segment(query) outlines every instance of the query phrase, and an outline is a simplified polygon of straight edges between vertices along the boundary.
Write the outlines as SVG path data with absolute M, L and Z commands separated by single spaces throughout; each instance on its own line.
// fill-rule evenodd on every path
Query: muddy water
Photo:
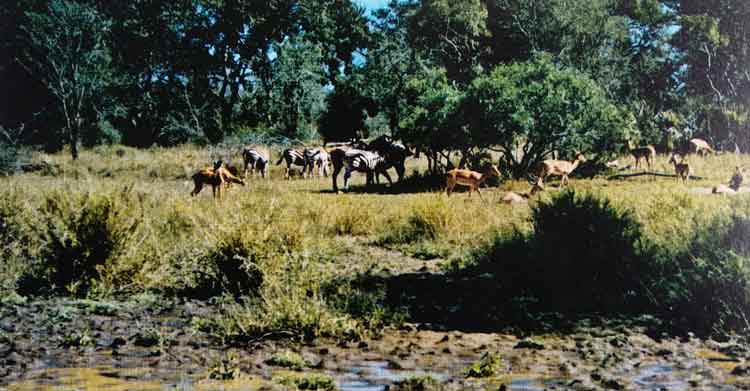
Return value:
M 427 330 L 418 325 L 408 325 L 398 330 L 389 330 L 376 340 L 345 344 L 322 340 L 306 345 L 266 341 L 243 347 L 224 346 L 189 326 L 193 316 L 210 316 L 207 306 L 197 303 L 186 303 L 164 311 L 131 308 L 112 312 L 101 306 L 76 302 L 30 303 L 0 311 L 0 391 L 98 390 L 109 391 L 142 390 L 287 390 L 286 380 L 318 374 L 330 376 L 340 390 L 365 391 L 398 390 L 398 382 L 417 376 L 429 376 L 448 390 L 582 390 L 605 389 L 645 390 L 723 390 L 750 389 L 749 369 L 750 348 L 746 342 L 735 339 L 718 342 L 709 340 L 666 338 L 654 340 L 638 327 L 586 326 L 567 334 L 538 334 L 528 340 L 509 334 Z M 496 354 L 501 359 L 494 376 L 481 379 L 465 378 L 466 369 L 486 353 Z M 268 358 L 277 353 L 290 351 L 304 358 L 305 370 L 294 371 L 268 364 Z M 227 381 L 211 380 L 209 375 L 222 365 Z M 148 330 L 159 337 L 156 341 L 144 337 Z

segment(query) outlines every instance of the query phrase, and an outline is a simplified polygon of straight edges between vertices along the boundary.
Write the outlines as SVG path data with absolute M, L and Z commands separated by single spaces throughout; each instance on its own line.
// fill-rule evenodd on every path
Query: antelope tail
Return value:
M 282 154 L 278 161 L 277 160 L 276 165 L 280 165 L 284 159 L 284 155 Z

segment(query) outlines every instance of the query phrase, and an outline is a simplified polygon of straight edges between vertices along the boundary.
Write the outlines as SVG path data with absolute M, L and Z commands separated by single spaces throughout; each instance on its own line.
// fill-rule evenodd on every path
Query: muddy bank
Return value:
M 233 389 L 260 389 L 277 390 L 312 387 L 363 390 L 407 389 L 404 381 L 418 381 L 437 389 L 458 390 L 628 389 L 637 390 L 687 389 L 718 390 L 750 389 L 750 347 L 738 338 L 720 341 L 654 336 L 636 322 L 625 325 L 594 319 L 582 319 L 570 332 L 563 334 L 548 333 L 526 336 L 492 333 L 469 333 L 447 330 L 435 331 L 434 325 L 406 324 L 397 329 L 384 331 L 382 338 L 355 342 L 317 340 L 309 344 L 263 340 L 240 346 L 229 346 L 199 330 L 200 320 L 216 315 L 212 306 L 202 301 L 173 302 L 144 297 L 128 303 L 58 300 L 6 303 L 0 306 L 0 390 L 36 390 L 68 388 L 92 390 Z

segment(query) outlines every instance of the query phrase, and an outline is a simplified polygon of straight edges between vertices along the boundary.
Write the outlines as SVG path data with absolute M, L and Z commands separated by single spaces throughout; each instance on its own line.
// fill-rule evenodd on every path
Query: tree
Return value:
M 460 150 L 466 151 L 473 145 L 465 125 L 464 117 L 460 115 L 459 110 L 463 98 L 463 94 L 453 81 L 449 80 L 447 73 L 443 68 L 430 68 L 410 78 L 406 84 L 404 93 L 406 102 L 400 126 L 401 130 L 398 135 L 406 142 L 426 152 L 428 156 L 430 169 L 434 172 L 449 166 L 449 155 L 451 151 Z M 440 163 L 444 157 L 446 163 Z
M 592 80 L 574 69 L 561 67 L 553 63 L 550 55 L 537 55 L 528 62 L 500 65 L 487 75 L 476 78 L 469 88 L 463 106 L 464 117 L 469 119 L 472 141 L 476 146 L 485 147 L 496 146 L 502 154 L 502 165 L 516 178 L 524 177 L 541 161 L 558 151 L 565 157 L 570 157 L 576 152 L 588 153 L 590 158 L 607 159 L 609 153 L 621 148 L 631 128 L 631 116 L 610 102 L 603 90 Z
M 45 85 L 56 99 L 65 121 L 65 133 L 70 145 L 72 158 L 77 160 L 78 154 L 77 146 L 80 132 L 85 122 L 93 123 L 96 119 L 88 108 L 97 105 L 97 98 L 101 96 L 112 78 L 110 53 L 105 40 L 110 24 L 91 7 L 67 0 L 52 0 L 44 13 L 27 12 L 28 23 L 26 27 L 29 49 L 22 61 L 30 72 Z
M 446 69 L 449 77 L 462 83 L 467 83 L 474 75 L 484 48 L 482 41 L 488 36 L 487 23 L 488 12 L 483 1 L 477 0 L 458 1 L 450 0 L 424 0 L 416 10 L 409 17 L 409 34 L 412 46 L 426 54 L 430 58 Z
M 272 117 L 283 134 L 288 137 L 299 138 L 310 138 L 316 120 L 325 107 L 325 94 L 322 84 L 326 80 L 322 65 L 322 56 L 320 48 L 307 41 L 302 37 L 292 37 L 273 47 L 277 56 L 272 65 L 273 73 L 270 95 L 270 108 Z

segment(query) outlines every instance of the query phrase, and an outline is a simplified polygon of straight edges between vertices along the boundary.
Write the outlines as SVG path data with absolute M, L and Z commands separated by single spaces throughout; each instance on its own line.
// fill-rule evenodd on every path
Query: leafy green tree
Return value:
M 278 55 L 272 64 L 273 76 L 271 84 L 270 103 L 271 115 L 281 132 L 287 137 L 307 139 L 313 134 L 315 122 L 325 106 L 325 94 L 322 84 L 325 79 L 322 63 L 322 54 L 320 48 L 307 41 L 302 37 L 294 37 L 286 40 L 282 43 L 274 46 L 274 52 Z
M 405 16 L 410 9 L 394 0 L 389 7 L 376 11 L 373 23 L 372 36 L 374 43 L 367 53 L 365 62 L 361 70 L 363 85 L 363 93 L 373 101 L 377 103 L 379 116 L 386 118 L 388 127 L 392 135 L 398 136 L 400 132 L 399 123 L 403 114 L 402 110 L 407 104 L 405 100 L 405 89 L 407 81 L 416 71 L 422 62 L 413 48 L 409 46 L 407 26 Z
M 464 117 L 459 112 L 462 100 L 463 94 L 453 81 L 449 80 L 447 73 L 444 69 L 430 68 L 410 78 L 405 87 L 405 97 L 406 103 L 400 125 L 401 129 L 400 135 L 404 141 L 427 153 L 430 163 L 430 170 L 436 171 L 449 165 L 449 155 L 451 151 L 466 150 L 472 146 L 472 141 L 465 125 Z M 442 164 L 442 158 L 447 161 Z
M 335 86 L 338 78 L 346 78 L 354 72 L 354 53 L 370 47 L 371 41 L 369 29 L 364 7 L 358 5 L 354 2 L 349 0 L 299 0 L 300 28 L 304 33 L 307 39 L 323 48 L 323 61 L 326 66 L 328 81 Z
M 69 141 L 73 160 L 77 159 L 79 135 L 84 123 L 94 123 L 97 119 L 88 108 L 95 106 L 112 79 L 111 56 L 105 39 L 111 24 L 91 7 L 67 0 L 52 0 L 48 6 L 47 12 L 39 13 L 31 12 L 27 13 L 28 23 L 26 27 L 29 49 L 22 61 L 32 74 L 39 78 L 57 100 L 58 107 L 65 120 L 65 136 Z
M 485 147 L 496 147 L 502 154 L 502 165 L 516 178 L 524 177 L 541 161 L 558 151 L 565 157 L 570 157 L 576 152 L 588 153 L 588 158 L 604 159 L 624 143 L 631 126 L 631 116 L 616 106 L 607 98 L 605 93 L 594 81 L 572 68 L 566 68 L 555 65 L 549 55 L 538 55 L 528 62 L 500 65 L 490 73 L 474 80 L 469 89 L 463 107 L 464 116 L 470 120 L 471 138 L 475 145 Z
M 326 109 L 321 116 L 318 131 L 323 138 L 325 142 L 338 141 L 346 141 L 357 138 L 364 138 L 368 136 L 367 128 L 365 124 L 368 110 L 374 112 L 374 106 L 372 101 L 362 94 L 361 83 L 356 76 L 337 83 L 334 90 L 329 93 L 326 98 Z
M 468 82 L 474 76 L 484 47 L 481 42 L 488 36 L 487 23 L 488 13 L 484 2 L 477 0 L 458 1 L 450 0 L 425 0 L 420 2 L 419 6 L 409 17 L 409 34 L 412 46 L 425 54 L 447 70 L 448 76 L 452 79 L 464 83 Z

